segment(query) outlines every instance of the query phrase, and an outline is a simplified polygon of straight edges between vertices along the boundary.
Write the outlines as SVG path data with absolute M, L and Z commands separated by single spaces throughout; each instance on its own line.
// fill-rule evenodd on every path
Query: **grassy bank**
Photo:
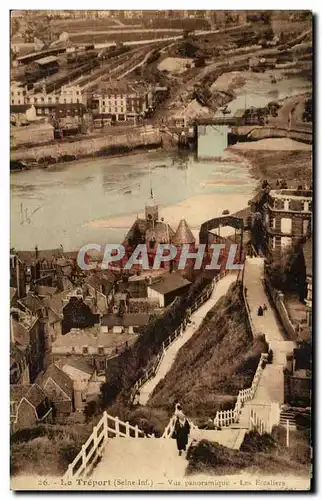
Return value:
M 11 437 L 11 446 L 10 467 L 11 475 L 19 475 L 23 474 L 32 475 L 51 475 L 49 476 L 61 475 L 67 470 L 68 466 L 76 456 L 81 448 L 92 432 L 94 423 L 89 424 L 59 425 L 40 425 L 21 431 L 14 433 Z
M 250 386 L 260 358 L 260 353 L 267 351 L 267 345 L 261 338 L 253 340 L 249 335 L 246 323 L 247 319 L 240 284 L 232 286 L 226 296 L 221 298 L 218 302 L 208 313 L 199 329 L 187 343 L 180 349 L 174 365 L 163 380 L 158 384 L 149 401 L 149 407 L 159 410 L 166 410 L 171 413 L 177 400 L 181 401 L 187 415 L 199 423 L 215 416 L 217 410 L 232 407 L 239 390 Z
M 237 474 L 241 472 L 255 475 L 294 474 L 297 476 L 308 476 L 310 472 L 311 452 L 309 441 L 308 432 L 298 431 L 291 432 L 290 448 L 285 448 L 285 437 L 284 433 L 285 429 L 279 427 L 274 429 L 272 435 L 265 434 L 261 436 L 255 432 L 251 432 L 246 434 L 244 442 L 240 450 L 233 450 L 220 445 L 204 440 L 189 449 L 187 455 L 189 463 L 187 471 L 188 475 L 201 474 L 230 475 Z

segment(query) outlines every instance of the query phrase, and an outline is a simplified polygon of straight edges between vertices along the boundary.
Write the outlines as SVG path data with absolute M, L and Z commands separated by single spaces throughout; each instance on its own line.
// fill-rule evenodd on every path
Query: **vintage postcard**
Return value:
M 14 10 L 10 11 L 10 225 L 10 478 L 12 490 L 116 490 L 309 491 L 312 485 L 311 390 L 312 366 L 312 196 L 312 101 L 313 15 L 311 11 L 173 10 Z

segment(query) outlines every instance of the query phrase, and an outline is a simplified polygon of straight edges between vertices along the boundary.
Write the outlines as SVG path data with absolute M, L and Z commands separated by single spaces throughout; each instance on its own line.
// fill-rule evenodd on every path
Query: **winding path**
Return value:
M 208 312 L 222 296 L 226 294 L 231 284 L 236 281 L 237 274 L 231 274 L 233 275 L 228 275 L 219 281 L 215 287 L 210 298 L 198 309 L 191 315 L 191 324 L 186 329 L 182 336 L 178 337 L 167 350 L 161 363 L 158 371 L 155 377 L 147 382 L 140 390 L 139 404 L 146 405 L 150 396 L 157 385 L 164 377 L 171 368 L 179 350 L 193 335 L 198 329 L 204 318 Z

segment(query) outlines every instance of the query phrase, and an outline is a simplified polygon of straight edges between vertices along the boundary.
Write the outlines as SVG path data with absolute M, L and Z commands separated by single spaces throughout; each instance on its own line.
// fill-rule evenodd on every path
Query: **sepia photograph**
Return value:
M 311 491 L 313 479 L 312 403 L 313 247 L 313 12 L 307 10 L 45 10 L 8 10 L 10 29 L 10 261 L 10 310 L 6 312 L 10 369 L 10 490 L 105 491 Z

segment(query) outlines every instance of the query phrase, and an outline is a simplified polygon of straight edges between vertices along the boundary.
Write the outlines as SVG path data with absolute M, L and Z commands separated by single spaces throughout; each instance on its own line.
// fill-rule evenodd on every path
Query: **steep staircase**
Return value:
M 243 442 L 246 432 L 255 429 L 261 433 L 272 431 L 272 427 L 280 423 L 284 426 L 289 421 L 290 427 L 295 425 L 295 418 L 291 411 L 284 409 L 280 415 L 280 408 L 283 403 L 284 393 L 283 367 L 286 361 L 286 354 L 294 348 L 294 343 L 286 340 L 268 300 L 263 285 L 263 258 L 246 259 L 244 281 L 247 291 L 244 296 L 252 337 L 264 333 L 273 354 L 272 364 L 268 364 L 268 354 L 262 354 L 251 387 L 239 391 L 234 409 L 217 412 L 214 422 L 215 430 L 198 429 L 191 421 L 189 444 L 205 439 L 238 450 Z M 66 472 L 65 479 L 84 476 L 91 474 L 92 479 L 113 480 L 113 486 L 121 489 L 129 486 L 125 481 L 133 481 L 132 487 L 139 486 L 138 481 L 148 481 L 155 486 L 172 486 L 168 482 L 174 478 L 179 479 L 184 477 L 187 462 L 184 456 L 178 456 L 175 439 L 171 439 L 176 419 L 174 415 L 170 420 L 161 438 L 156 438 L 152 435 L 147 435 L 137 427 L 110 416 L 105 413 L 92 434 Z M 162 379 L 174 362 L 177 351 L 195 332 L 208 311 L 236 278 L 234 275 L 224 277 L 214 290 L 209 290 L 206 296 L 199 299 L 193 310 L 190 325 L 180 328 L 169 341 L 158 357 L 156 367 L 144 378 L 137 383 L 136 390 L 140 390 L 141 404 L 145 404 L 157 383 Z M 268 307 L 263 317 L 257 317 L 257 307 L 266 303 Z M 147 483 L 148 488 L 153 485 Z

